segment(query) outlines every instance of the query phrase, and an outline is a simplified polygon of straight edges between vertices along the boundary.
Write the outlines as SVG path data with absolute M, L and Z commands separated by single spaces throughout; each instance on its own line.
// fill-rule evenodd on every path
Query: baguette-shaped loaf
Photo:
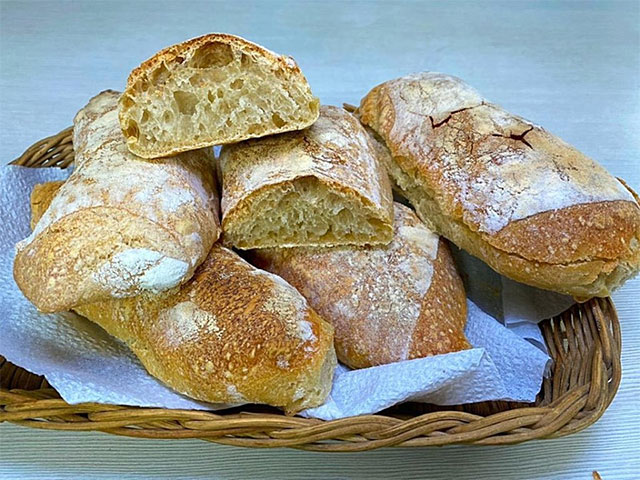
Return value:
M 197 269 L 193 278 L 181 286 L 155 295 L 146 293 L 136 297 L 83 305 L 73 310 L 101 326 L 109 333 L 125 342 L 138 357 L 149 373 L 170 387 L 193 398 L 214 403 L 263 403 L 283 408 L 290 413 L 322 404 L 331 389 L 333 372 L 336 364 L 332 327 L 318 316 L 295 289 L 277 276 L 254 268 L 233 252 L 215 244 L 204 263 Z M 36 186 L 31 196 L 32 219 L 37 219 L 50 200 L 56 187 L 51 182 Z
M 188 152 L 172 158 L 145 160 L 129 153 L 119 128 L 117 117 L 118 92 L 106 91 L 95 97 L 75 117 L 74 128 L 75 169 L 59 191 L 29 237 L 18 243 L 14 267 L 14 279 L 27 298 L 44 312 L 63 311 L 84 303 L 136 295 L 146 291 L 156 292 L 172 288 L 189 279 L 220 234 L 218 197 L 214 179 L 211 149 Z
M 367 133 L 354 117 L 342 109 L 331 106 L 323 106 L 318 121 L 306 130 L 252 140 L 222 147 L 219 163 L 223 186 L 222 201 L 222 223 L 225 243 L 241 249 L 305 246 L 330 246 L 350 244 L 386 244 L 391 241 L 393 212 L 391 187 L 387 174 L 378 160 Z
M 409 208 L 395 203 L 394 238 L 388 246 L 348 246 L 329 248 L 262 249 L 251 252 L 253 263 L 282 277 L 298 289 L 308 300 L 313 309 L 334 326 L 336 351 L 339 361 L 353 368 L 362 368 L 461 350 L 471 347 L 464 334 L 467 313 L 465 291 L 446 242 L 427 228 Z
M 373 129 L 390 150 L 389 174 L 428 225 L 460 247 L 483 260 L 500 273 L 523 283 L 568 294 L 582 300 L 595 296 L 606 296 L 640 269 L 640 209 L 630 190 L 594 161 L 540 127 L 484 100 L 479 93 L 455 77 L 436 73 L 420 73 L 386 82 L 374 88 L 362 101 L 358 112 L 363 123 Z
M 293 58 L 279 55 L 239 37 L 223 34 L 208 34 L 164 49 L 132 71 L 120 103 L 120 122 L 130 150 L 139 156 L 152 158 L 208 146 L 237 142 L 241 140 L 306 128 L 318 118 L 319 100 L 314 97 L 306 80 Z

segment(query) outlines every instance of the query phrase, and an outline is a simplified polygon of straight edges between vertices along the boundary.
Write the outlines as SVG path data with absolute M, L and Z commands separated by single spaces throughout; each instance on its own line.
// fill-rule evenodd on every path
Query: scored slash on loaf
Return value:
M 393 213 L 391 187 L 388 178 L 364 129 L 352 115 L 337 107 L 323 106 L 318 120 L 309 128 L 302 131 L 251 140 L 222 147 L 219 164 L 222 183 L 222 223 L 225 243 L 240 249 L 304 246 L 330 246 L 350 244 L 386 244 L 391 241 Z
M 275 275 L 254 268 L 232 251 L 216 244 L 190 280 L 179 287 L 157 294 L 146 293 L 132 298 L 117 299 L 78 306 L 74 310 L 104 328 L 107 332 L 125 342 L 138 357 L 149 373 L 177 391 L 202 401 L 231 404 L 264 403 L 284 408 L 289 413 L 320 405 L 329 393 L 336 360 L 333 345 L 333 329 L 310 308 L 304 298 L 291 286 Z M 45 184 L 36 186 L 32 194 L 32 221 L 37 219 L 51 199 L 58 185 Z
M 241 140 L 305 128 L 317 120 L 319 101 L 313 96 L 306 79 L 292 58 L 279 55 L 237 36 L 222 34 L 209 34 L 163 49 L 132 72 L 121 100 L 119 117 L 128 147 L 133 153 L 146 158 L 160 157 L 198 148 L 237 142 Z
M 16 282 L 27 298 L 41 310 L 47 312 L 64 311 L 81 304 L 116 297 L 132 296 L 147 291 L 156 292 L 171 288 L 187 280 L 202 261 L 220 234 L 218 197 L 212 165 L 213 158 L 211 150 L 196 150 L 168 158 L 149 161 L 135 156 L 128 151 L 120 130 L 117 118 L 118 92 L 106 91 L 93 98 L 75 117 L 74 128 L 75 169 L 59 191 L 29 237 L 17 243 L 14 270 Z
M 465 291 L 446 243 L 426 227 L 408 207 L 395 203 L 394 240 L 387 246 L 346 246 L 331 248 L 278 248 L 253 250 L 249 255 L 255 265 L 279 275 L 299 290 L 308 300 L 313 309 L 334 326 L 336 351 L 340 361 L 353 368 L 363 368 L 471 348 L 464 334 L 467 315 Z
M 454 76 L 426 72 L 388 81 L 374 88 L 362 101 L 358 110 L 361 121 L 372 129 L 390 150 L 389 175 L 425 222 L 460 247 L 483 260 L 500 273 L 523 283 L 571 295 L 581 300 L 596 296 L 605 296 L 640 269 L 640 209 L 630 190 L 595 162 L 545 130 L 486 101 L 473 89 Z

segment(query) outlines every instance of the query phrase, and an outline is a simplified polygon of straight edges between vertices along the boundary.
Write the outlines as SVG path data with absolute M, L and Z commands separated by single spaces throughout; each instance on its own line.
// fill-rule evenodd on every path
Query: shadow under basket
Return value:
M 132 437 L 163 439 L 196 438 L 222 444 L 249 447 L 288 447 L 308 450 L 342 452 L 362 451 L 391 446 L 411 447 L 459 444 L 492 445 L 516 443 L 534 439 L 560 437 L 580 431 L 597 421 L 611 402 L 618 388 L 621 376 L 620 352 L 621 342 L 618 318 L 611 298 L 595 298 L 587 302 L 575 305 L 561 315 L 539 323 L 552 361 L 549 377 L 545 378 L 535 403 L 487 402 L 446 407 L 427 404 L 405 403 L 376 414 L 329 421 L 286 416 L 278 410 L 262 406 L 251 405 L 215 412 L 134 407 L 93 403 L 70 405 L 40 376 L 34 375 L 0 357 L 0 420 L 39 429 L 81 431 L 90 430 Z M 56 135 L 36 143 L 11 164 L 29 167 L 67 167 L 74 161 L 70 127 Z

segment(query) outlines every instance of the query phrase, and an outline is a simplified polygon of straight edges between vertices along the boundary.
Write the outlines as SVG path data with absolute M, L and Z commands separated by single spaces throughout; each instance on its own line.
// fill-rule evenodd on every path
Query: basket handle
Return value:
M 74 153 L 72 139 L 73 127 L 71 126 L 52 136 L 42 139 L 31 146 L 20 156 L 8 164 L 34 168 L 43 168 L 50 167 L 67 168 L 74 162 Z

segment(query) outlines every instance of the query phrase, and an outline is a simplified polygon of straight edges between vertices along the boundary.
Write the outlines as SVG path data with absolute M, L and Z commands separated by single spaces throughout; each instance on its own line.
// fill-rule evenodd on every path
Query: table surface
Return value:
M 70 125 L 74 114 L 92 95 L 105 88 L 122 89 L 130 70 L 162 47 L 214 30 L 239 34 L 279 52 L 294 55 L 323 104 L 356 103 L 375 84 L 410 72 L 431 70 L 459 75 L 496 103 L 542 125 L 605 165 L 613 174 L 624 177 L 640 192 L 640 2 L 419 2 L 312 2 L 247 3 L 243 2 L 12 2 L 0 0 L 0 151 L 5 164 L 34 141 Z M 613 295 L 622 324 L 624 374 L 618 396 L 598 423 L 575 436 L 504 447 L 456 447 L 382 450 L 355 454 L 323 454 L 284 450 L 254 450 L 226 447 L 195 440 L 171 441 L 136 440 L 97 433 L 38 431 L 7 424 L 0 425 L 0 478 L 9 478 L 385 478 L 517 478 L 590 479 L 594 469 L 606 480 L 630 478 L 640 472 L 640 318 L 638 306 L 640 279 L 634 279 Z

